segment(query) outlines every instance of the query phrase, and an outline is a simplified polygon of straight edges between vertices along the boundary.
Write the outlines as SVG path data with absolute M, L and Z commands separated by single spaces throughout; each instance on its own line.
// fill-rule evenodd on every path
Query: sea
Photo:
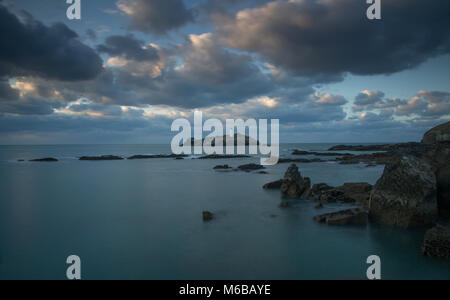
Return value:
M 259 163 L 259 157 L 212 160 L 199 160 L 194 155 L 183 160 L 159 159 L 111 161 L 78 161 L 80 156 L 116 155 L 126 157 L 141 154 L 167 154 L 171 153 L 169 145 L 40 145 L 36 146 L 0 146 L 0 279 L 66 279 L 67 257 L 74 255 L 80 257 L 82 279 L 244 280 L 313 279 L 367 279 L 368 257 L 374 255 L 380 256 L 382 279 L 450 279 L 450 262 L 422 256 L 421 249 L 426 229 L 407 230 L 370 224 L 366 227 L 334 227 L 314 222 L 313 216 L 352 207 L 344 204 L 329 204 L 322 210 L 316 210 L 314 201 L 296 200 L 291 208 L 281 208 L 279 204 L 283 200 L 279 191 L 269 191 L 262 188 L 264 184 L 282 178 L 289 164 L 280 164 L 266 168 L 267 174 L 215 171 L 214 166 L 227 164 L 234 168 L 249 163 Z M 342 165 L 332 162 L 297 164 L 303 176 L 311 177 L 312 183 L 325 183 L 336 186 L 349 182 L 366 182 L 375 184 L 382 174 L 384 166 L 368 167 L 364 164 Z M 333 144 L 282 144 L 280 151 L 283 158 L 289 157 L 293 149 L 312 151 L 326 151 Z M 60 162 L 48 163 L 27 161 L 46 157 L 56 157 Z M 202 211 L 214 212 L 215 218 L 211 222 L 203 222 Z

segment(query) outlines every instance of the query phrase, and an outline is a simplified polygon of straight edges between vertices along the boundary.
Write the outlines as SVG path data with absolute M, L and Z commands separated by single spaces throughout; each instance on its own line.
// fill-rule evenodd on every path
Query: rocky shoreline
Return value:
M 343 163 L 369 163 L 386 164 L 385 171 L 374 187 L 367 183 L 347 183 L 340 187 L 332 187 L 324 183 L 316 184 L 311 187 L 310 179 L 302 177 L 296 165 L 292 164 L 287 170 L 284 178 L 264 185 L 263 189 L 279 189 L 283 197 L 301 198 L 319 202 L 316 208 L 320 209 L 327 203 L 345 203 L 361 206 L 356 209 L 349 209 L 314 217 L 315 221 L 332 225 L 365 225 L 369 222 L 404 228 L 429 227 L 435 226 L 427 232 L 424 239 L 423 254 L 439 258 L 450 259 L 450 226 L 434 225 L 438 222 L 450 225 L 450 122 L 439 126 L 427 132 L 421 143 L 411 143 L 391 145 L 349 146 L 342 145 L 330 148 L 329 151 L 387 151 L 378 153 L 357 155 L 344 155 L 335 159 Z M 294 151 L 298 155 L 317 155 L 313 152 Z M 282 201 L 282 207 L 289 207 L 286 201 Z

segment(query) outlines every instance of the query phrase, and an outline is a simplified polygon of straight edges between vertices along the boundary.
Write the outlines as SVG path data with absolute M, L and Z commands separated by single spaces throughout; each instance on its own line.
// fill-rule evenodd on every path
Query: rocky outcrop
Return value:
M 247 164 L 245 165 L 240 166 L 237 168 L 241 171 L 245 171 L 248 172 L 253 171 L 265 169 L 265 167 L 261 165 L 255 164 Z
M 188 157 L 187 155 L 181 155 L 171 154 L 169 155 L 135 155 L 128 158 L 128 160 L 134 160 L 151 159 L 167 158 L 182 159 Z
M 79 159 L 81 161 L 106 161 L 119 160 L 123 160 L 124 158 L 117 156 L 109 155 L 105 155 L 103 156 L 92 156 L 94 157 L 88 156 L 84 156 Z
M 435 143 L 434 145 L 435 146 L 424 155 L 424 159 L 431 164 L 436 175 L 437 183 L 437 193 L 439 213 L 441 217 L 450 220 L 450 142 Z
M 405 156 L 399 162 L 387 165 L 382 176 L 376 184 L 371 195 L 369 206 L 369 211 L 371 219 L 379 223 L 406 228 L 422 226 L 431 224 L 436 218 L 438 214 L 436 177 L 430 165 L 425 161 L 412 156 Z
M 201 160 L 212 159 L 229 159 L 244 158 L 248 158 L 251 156 L 243 155 L 220 155 L 215 154 L 211 155 L 208 155 L 197 158 Z
M 203 218 L 203 221 L 207 222 L 213 220 L 214 218 L 214 214 L 208 211 L 204 211 L 202 214 Z
M 425 134 L 422 140 L 422 143 L 427 144 L 432 144 L 440 142 L 450 142 L 450 122 L 446 122 L 448 123 L 442 124 L 440 125 L 434 128 L 433 128 L 426 133 Z
M 310 178 L 303 178 L 300 173 L 297 166 L 293 163 L 288 169 L 285 174 L 281 188 L 281 194 L 291 197 L 306 197 L 309 193 L 311 185 L 311 181 Z
M 424 244 L 422 250 L 424 255 L 434 257 L 445 259 L 450 259 L 450 227 L 445 227 L 439 225 L 429 230 L 425 235 Z
M 303 178 L 300 173 L 297 166 L 293 163 L 287 170 L 283 179 L 273 182 L 267 184 L 262 187 L 265 189 L 280 189 L 282 194 L 289 197 L 296 198 L 305 197 L 309 194 L 311 186 L 311 182 L 310 178 Z
M 325 160 L 317 159 L 319 158 L 311 159 L 300 159 L 284 158 L 280 158 L 278 162 L 279 164 L 286 163 L 311 163 L 326 162 Z
M 390 144 L 374 145 L 360 145 L 356 146 L 350 145 L 338 145 L 330 148 L 328 151 L 399 151 L 407 149 L 407 150 L 416 149 L 421 149 L 425 147 L 420 143 L 411 142 L 411 143 Z
M 31 162 L 58 162 L 58 159 L 54 158 L 42 158 L 40 159 L 35 159 L 29 161 Z M 20 160 L 18 161 L 22 161 L 24 160 Z
M 342 186 L 338 187 L 332 187 L 324 183 L 319 184 L 315 184 L 311 189 L 307 197 L 311 200 L 319 201 L 325 203 L 357 203 L 364 207 L 368 207 L 368 202 L 372 188 L 372 185 L 365 183 L 347 183 Z
M 320 156 L 353 156 L 353 154 L 347 153 L 341 153 L 323 152 L 311 152 L 299 150 L 294 150 L 292 153 L 292 155 L 299 156 L 309 155 Z
M 367 213 L 365 210 L 358 208 L 352 209 L 341 211 L 334 213 L 325 214 L 314 217 L 314 221 L 321 223 L 326 223 L 329 225 L 334 225 L 338 226 L 347 225 L 367 225 Z

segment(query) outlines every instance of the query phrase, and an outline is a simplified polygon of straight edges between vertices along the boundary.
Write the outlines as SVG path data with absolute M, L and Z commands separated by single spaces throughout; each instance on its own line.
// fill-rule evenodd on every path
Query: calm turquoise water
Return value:
M 229 164 L 234 167 L 259 160 L 255 158 L 217 161 L 187 159 L 180 161 L 169 159 L 103 162 L 83 162 L 76 160 L 78 156 L 108 154 L 121 155 L 170 153 L 168 146 L 151 145 L 89 146 L 0 146 L 0 279 L 65 279 L 66 259 L 72 253 L 81 257 L 83 279 L 364 279 L 367 267 L 366 260 L 369 255 L 380 255 L 383 279 L 450 279 L 450 263 L 420 256 L 424 230 L 408 231 L 375 226 L 365 228 L 351 227 L 331 227 L 313 222 L 312 217 L 318 213 L 313 202 L 299 201 L 290 209 L 279 209 L 281 198 L 279 192 L 262 190 L 262 184 L 281 178 L 288 166 L 284 164 L 269 168 L 267 175 L 234 172 L 226 173 L 216 172 L 211 169 L 217 164 Z M 367 168 L 363 165 L 344 166 L 332 163 L 298 164 L 302 174 L 312 178 L 313 183 L 325 182 L 332 185 L 363 181 L 374 183 L 382 175 L 383 167 Z M 289 150 L 295 148 L 318 151 L 327 149 L 330 145 L 317 144 L 313 145 L 282 145 L 282 156 L 288 156 Z M 16 159 L 29 159 L 55 156 L 62 161 L 56 163 L 19 163 Z M 202 221 L 201 214 L 205 209 L 217 213 L 217 218 L 208 224 Z M 347 206 L 329 206 L 319 213 L 340 209 Z

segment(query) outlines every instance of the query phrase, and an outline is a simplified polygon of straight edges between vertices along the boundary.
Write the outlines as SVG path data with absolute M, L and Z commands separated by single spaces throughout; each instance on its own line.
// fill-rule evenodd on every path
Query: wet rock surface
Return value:
M 425 236 L 424 243 L 422 250 L 424 255 L 439 258 L 446 259 L 450 259 L 450 227 L 438 225 L 426 232 Z
M 377 182 L 371 195 L 369 206 L 371 219 L 377 222 L 384 224 L 406 228 L 423 226 L 432 224 L 438 215 L 437 190 L 436 176 L 429 164 L 425 161 L 412 156 L 405 156 L 399 162 L 387 165 L 382 176 Z

